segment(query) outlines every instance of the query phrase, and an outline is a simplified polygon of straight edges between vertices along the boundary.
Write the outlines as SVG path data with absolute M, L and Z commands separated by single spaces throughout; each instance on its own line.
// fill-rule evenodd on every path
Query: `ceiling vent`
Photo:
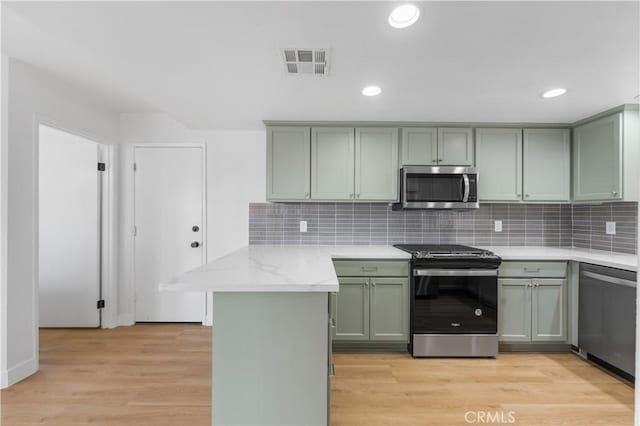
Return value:
M 281 55 L 284 62 L 284 67 L 286 75 L 304 75 L 327 76 L 329 69 L 329 49 L 319 48 L 297 49 L 299 48 L 282 48 Z

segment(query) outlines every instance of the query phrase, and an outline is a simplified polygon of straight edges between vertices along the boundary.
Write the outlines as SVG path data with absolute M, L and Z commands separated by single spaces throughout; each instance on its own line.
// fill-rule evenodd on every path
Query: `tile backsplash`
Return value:
M 637 203 L 610 203 L 598 205 L 516 204 L 495 204 L 485 203 L 478 209 L 465 211 L 433 210 L 393 211 L 387 203 L 251 203 L 249 207 L 249 244 L 326 245 L 357 244 L 370 245 L 378 244 L 419 243 L 518 246 L 582 247 L 619 252 L 635 253 L 637 234 Z M 605 235 L 605 221 L 617 221 L 617 236 Z M 502 232 L 494 232 L 494 224 L 496 220 L 502 221 Z M 307 221 L 307 233 L 300 233 L 300 221 Z

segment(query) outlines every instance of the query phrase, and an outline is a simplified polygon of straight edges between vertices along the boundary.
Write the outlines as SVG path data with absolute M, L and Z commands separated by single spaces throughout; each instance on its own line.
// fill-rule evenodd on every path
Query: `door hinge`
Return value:
M 105 301 L 101 299 L 97 301 L 97 309 L 101 309 L 105 308 Z
M 102 162 L 98 162 L 97 165 L 97 170 L 100 171 L 105 171 L 106 169 L 106 164 Z
M 133 171 L 136 172 L 137 170 L 137 163 L 134 162 L 133 165 Z

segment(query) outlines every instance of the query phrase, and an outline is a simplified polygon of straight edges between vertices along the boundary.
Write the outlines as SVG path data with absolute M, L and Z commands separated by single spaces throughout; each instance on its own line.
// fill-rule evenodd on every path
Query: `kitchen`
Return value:
M 206 407 L 212 407 L 214 424 L 478 424 L 498 414 L 502 423 L 633 424 L 636 322 L 638 111 L 638 36 L 637 3 L 421 3 L 413 10 L 400 3 L 209 3 L 79 4 L 3 4 L 3 89 L 4 123 L 8 123 L 9 186 L 38 174 L 37 143 L 30 145 L 33 117 L 47 117 L 40 124 L 99 136 L 106 157 L 102 193 L 114 197 L 101 218 L 107 225 L 100 283 L 99 326 L 87 339 L 118 339 L 119 333 L 140 333 L 140 343 L 163 328 L 201 334 L 208 366 L 198 376 L 198 424 L 212 424 Z M 11 333 L 2 335 L 1 365 L 11 364 L 3 384 L 3 410 L 10 425 L 28 418 L 29 396 L 45 385 L 55 347 L 42 346 L 38 371 L 38 345 L 66 334 L 38 326 L 38 271 L 30 269 L 38 234 L 27 212 L 38 212 L 38 199 L 8 191 L 6 319 Z M 241 48 L 253 50 L 268 73 L 259 79 L 247 64 L 234 80 L 192 37 L 214 36 L 239 24 L 246 33 L 234 46 L 215 41 L 220 56 L 232 60 Z M 108 424 L 135 424 L 147 403 L 174 416 L 170 383 L 150 383 L 150 389 L 167 389 L 152 401 L 116 400 L 125 412 Z M 43 419 L 59 425 L 74 410 L 53 405 Z M 607 31 L 572 34 L 579 22 L 596 18 Z M 275 15 L 290 18 L 285 26 L 262 31 L 265 17 Z M 508 65 L 519 47 L 540 62 Z M 23 247 L 15 229 L 31 229 L 33 247 Z M 476 45 L 456 36 L 455 22 L 477 37 Z M 527 23 L 532 16 L 549 21 L 553 32 Z M 104 37 L 125 15 L 131 21 L 109 39 Z M 405 48 L 419 46 L 431 53 L 408 58 Z M 36 283 L 30 292 L 11 284 L 19 278 Z M 355 18 L 368 23 L 353 35 L 347 22 Z M 162 32 L 169 24 L 186 28 L 180 36 Z M 553 42 L 557 38 L 571 46 L 565 58 Z M 431 69 L 431 81 L 414 77 L 417 69 Z M 200 96 L 203 86 L 220 93 L 216 99 Z M 495 25 L 479 34 L 478 16 Z M 89 404 L 108 414 L 107 402 L 96 399 Z M 373 59 L 377 47 L 386 51 L 386 64 Z M 313 22 L 312 15 L 334 20 L 332 27 Z M 38 54 L 48 47 L 67 62 Z M 600 67 L 584 68 L 597 57 L 607 58 Z M 213 325 L 213 329 L 191 325 L 156 325 L 185 322 Z M 489 55 L 476 50 L 483 43 L 494 43 Z M 295 20 L 319 31 L 311 37 Z M 175 69 L 158 46 L 171 50 Z M 175 349 L 190 351 L 189 338 Z M 89 50 L 94 61 L 77 62 Z M 138 40 L 134 35 L 139 25 L 147 30 Z M 16 342 L 17 330 L 30 338 Z M 548 50 L 557 56 L 538 57 Z

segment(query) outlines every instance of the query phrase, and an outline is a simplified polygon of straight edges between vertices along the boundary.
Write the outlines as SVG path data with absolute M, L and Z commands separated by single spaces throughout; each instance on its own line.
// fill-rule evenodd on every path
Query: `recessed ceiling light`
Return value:
M 370 97 L 379 95 L 381 92 L 381 88 L 378 86 L 366 86 L 362 91 L 362 95 Z
M 395 28 L 405 28 L 410 26 L 418 20 L 420 16 L 420 10 L 417 6 L 410 4 L 406 4 L 397 7 L 393 10 L 389 16 L 388 21 L 391 26 Z
M 542 94 L 543 99 L 544 98 L 551 98 L 555 97 L 560 96 L 566 93 L 568 91 L 564 88 L 556 88 L 547 91 Z

